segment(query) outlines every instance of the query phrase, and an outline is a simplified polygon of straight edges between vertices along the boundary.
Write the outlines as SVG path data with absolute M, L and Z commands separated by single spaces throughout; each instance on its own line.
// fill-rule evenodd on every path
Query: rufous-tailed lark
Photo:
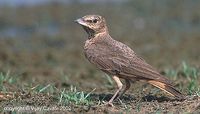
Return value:
M 76 20 L 75 21 L 82 26 L 87 33 L 88 35 L 88 40 L 86 40 L 84 47 L 84 53 L 86 58 L 99 69 L 111 76 L 116 83 L 118 87 L 117 91 L 115 93 L 109 101 L 108 104 L 112 105 L 113 100 L 118 97 L 123 95 L 130 87 L 131 82 L 138 81 L 145 81 L 148 83 L 165 91 L 171 95 L 179 99 L 183 99 L 184 95 L 174 88 L 172 82 L 162 75 L 140 57 L 130 48 L 126 45 L 120 42 L 113 39 L 109 34 L 105 19 L 101 16 L 97 15 L 87 15 L 83 17 Z M 119 80 L 124 78 L 125 82 L 125 88 L 122 90 L 123 83 Z

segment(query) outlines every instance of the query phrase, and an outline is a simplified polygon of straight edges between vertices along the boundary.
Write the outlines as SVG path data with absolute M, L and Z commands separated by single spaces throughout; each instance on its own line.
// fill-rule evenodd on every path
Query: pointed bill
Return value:
M 87 25 L 82 18 L 78 18 L 80 19 L 75 20 L 75 22 L 81 25 L 86 26 L 87 26 Z

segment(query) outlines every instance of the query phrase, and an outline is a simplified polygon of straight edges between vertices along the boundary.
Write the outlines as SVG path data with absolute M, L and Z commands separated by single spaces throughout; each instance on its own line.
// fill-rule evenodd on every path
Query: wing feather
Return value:
M 95 64 L 98 68 L 107 73 L 115 75 L 114 74 L 121 76 L 121 77 L 134 78 L 144 80 L 155 80 L 166 83 L 172 85 L 172 82 L 163 76 L 152 67 L 144 61 L 142 59 L 135 57 L 137 58 L 125 58 L 124 56 L 122 57 L 112 57 L 108 55 L 108 56 L 97 57 L 94 61 L 93 64 Z

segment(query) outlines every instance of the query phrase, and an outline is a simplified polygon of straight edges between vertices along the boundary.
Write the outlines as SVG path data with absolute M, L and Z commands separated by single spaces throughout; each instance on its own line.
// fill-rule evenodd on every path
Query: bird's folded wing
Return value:
M 141 59 L 137 57 L 131 58 L 117 57 L 101 56 L 103 57 L 99 57 L 95 59 L 94 58 L 93 64 L 95 64 L 98 68 L 107 73 L 111 74 L 115 75 L 113 74 L 119 75 L 123 77 L 131 78 L 135 78 L 141 80 L 155 80 L 166 83 L 172 85 L 172 82 L 168 80 L 168 79 L 163 76 L 148 64 L 142 59 Z

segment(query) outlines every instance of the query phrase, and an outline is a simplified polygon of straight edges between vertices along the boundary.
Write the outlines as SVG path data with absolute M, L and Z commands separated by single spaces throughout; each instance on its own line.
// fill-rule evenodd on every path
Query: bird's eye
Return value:
M 97 21 L 99 20 L 95 19 L 94 18 L 93 23 L 97 23 Z
M 95 19 L 91 20 L 85 20 L 89 23 L 97 23 L 98 21 L 98 19 Z

